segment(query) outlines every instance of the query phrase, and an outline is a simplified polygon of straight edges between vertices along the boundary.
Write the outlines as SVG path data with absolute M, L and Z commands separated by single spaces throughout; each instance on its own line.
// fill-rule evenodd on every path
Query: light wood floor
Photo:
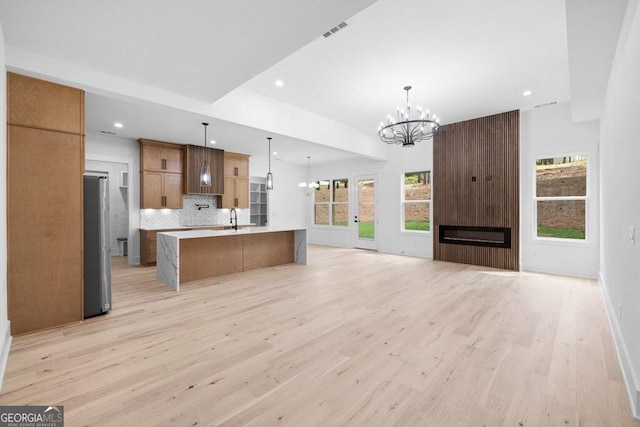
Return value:
M 503 271 L 356 250 L 311 246 L 308 266 L 292 264 L 188 283 L 177 295 L 155 280 L 155 269 L 113 264 L 113 312 L 79 324 L 14 339 L 0 399 L 0 404 L 63 404 L 67 426 L 92 425 L 142 426 L 150 425 L 209 426 L 255 425 L 478 426 L 638 426 L 631 416 L 597 283 L 590 280 Z

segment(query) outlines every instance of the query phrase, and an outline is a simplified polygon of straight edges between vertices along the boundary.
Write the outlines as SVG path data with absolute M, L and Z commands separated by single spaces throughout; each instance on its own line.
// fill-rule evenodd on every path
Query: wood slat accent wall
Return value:
M 434 138 L 433 196 L 434 259 L 514 270 L 519 270 L 519 110 L 442 126 Z M 439 242 L 439 225 L 494 227 L 511 227 L 511 248 L 503 248 L 459 245 Z

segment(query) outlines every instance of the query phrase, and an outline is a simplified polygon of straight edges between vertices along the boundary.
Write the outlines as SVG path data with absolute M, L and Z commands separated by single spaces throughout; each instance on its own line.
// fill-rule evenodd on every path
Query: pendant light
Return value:
M 209 187 L 212 185 L 211 180 L 211 174 L 210 167 L 207 161 L 207 152 L 206 148 L 207 139 L 207 135 L 206 135 L 208 123 L 201 123 L 204 127 L 204 146 L 205 150 L 203 152 L 203 163 L 200 175 L 200 185 L 205 187 Z
M 273 188 L 273 176 L 270 169 L 271 148 L 270 147 L 272 137 L 268 137 L 269 150 L 268 155 L 268 159 L 269 163 L 267 176 L 266 179 L 266 189 L 268 190 L 272 190 Z
M 308 163 L 307 170 L 307 182 L 299 182 L 299 187 L 303 193 L 307 196 L 311 196 L 318 187 L 319 189 L 319 183 L 311 181 L 310 157 L 311 156 L 307 156 Z

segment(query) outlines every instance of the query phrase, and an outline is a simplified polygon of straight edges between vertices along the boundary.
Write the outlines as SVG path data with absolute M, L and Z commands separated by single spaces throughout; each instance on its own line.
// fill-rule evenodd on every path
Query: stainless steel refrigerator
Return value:
M 84 176 L 84 317 L 86 318 L 106 313 L 111 309 L 111 270 L 109 200 L 108 181 L 108 176 Z

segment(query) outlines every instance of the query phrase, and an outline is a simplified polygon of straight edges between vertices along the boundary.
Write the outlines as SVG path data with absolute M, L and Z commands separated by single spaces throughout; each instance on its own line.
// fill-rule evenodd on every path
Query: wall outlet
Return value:
M 632 224 L 629 229 L 629 237 L 632 245 L 635 245 L 635 228 Z

